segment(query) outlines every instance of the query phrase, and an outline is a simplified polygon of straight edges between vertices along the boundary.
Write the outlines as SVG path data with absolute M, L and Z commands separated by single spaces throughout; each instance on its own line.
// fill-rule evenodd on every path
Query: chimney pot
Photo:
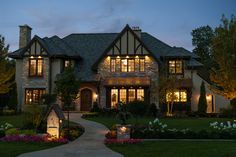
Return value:
M 133 26 L 132 29 L 136 35 L 140 38 L 141 38 L 141 32 L 142 30 L 137 26 Z
M 32 28 L 29 26 L 25 24 L 25 25 L 18 26 L 20 27 L 19 38 L 19 48 L 23 48 L 24 47 L 30 42 L 31 38 L 31 32 Z

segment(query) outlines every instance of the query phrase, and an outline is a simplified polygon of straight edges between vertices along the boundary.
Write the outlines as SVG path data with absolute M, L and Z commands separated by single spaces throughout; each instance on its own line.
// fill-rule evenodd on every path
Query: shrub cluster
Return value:
M 227 124 L 217 122 L 211 123 L 208 130 L 193 131 L 193 130 L 187 128 L 185 129 L 174 129 L 176 128 L 170 129 L 166 124 L 162 124 L 158 119 L 156 119 L 152 122 L 148 122 L 150 123 L 146 126 L 140 127 L 134 127 L 132 130 L 131 134 L 131 138 L 146 139 L 236 139 L 236 124 L 233 124 L 229 122 L 225 123 Z
M 61 133 L 61 137 L 65 138 L 71 141 L 75 140 L 76 139 L 81 136 L 84 132 L 84 128 L 80 125 L 76 125 L 74 126 L 70 126 L 68 129 L 67 127 L 63 128 Z

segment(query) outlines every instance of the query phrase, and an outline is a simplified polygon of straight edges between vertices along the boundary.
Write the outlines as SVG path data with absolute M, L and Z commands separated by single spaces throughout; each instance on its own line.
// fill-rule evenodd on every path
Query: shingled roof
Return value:
M 39 38 L 38 36 L 34 37 L 42 43 L 42 45 L 48 52 L 50 57 L 73 58 L 82 58 L 82 60 L 78 63 L 80 67 L 78 73 L 82 80 L 87 81 L 94 81 L 95 74 L 92 69 L 92 67 L 98 59 L 102 56 L 104 52 L 112 43 L 117 37 L 121 33 L 79 33 L 77 34 L 72 34 L 67 36 L 63 38 L 59 38 L 58 36 Z M 140 40 L 144 43 L 148 50 L 150 50 L 154 58 L 158 60 L 162 57 L 178 58 L 185 58 L 190 60 L 187 64 L 190 66 L 202 66 L 196 59 L 200 58 L 198 56 L 185 49 L 181 47 L 172 47 L 163 42 L 149 34 L 142 31 Z M 14 51 L 16 52 L 9 54 L 10 57 L 15 58 L 22 58 L 25 48 Z M 128 25 L 125 27 L 129 27 Z

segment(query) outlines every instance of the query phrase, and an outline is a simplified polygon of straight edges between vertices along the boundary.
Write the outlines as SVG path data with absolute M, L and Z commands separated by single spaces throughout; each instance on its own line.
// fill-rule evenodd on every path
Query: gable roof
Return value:
M 134 34 L 134 31 L 130 28 L 128 24 L 123 28 L 123 29 L 116 37 L 108 47 L 107 45 L 107 47 L 103 52 L 102 54 L 96 61 L 93 65 L 92 68 L 93 70 L 97 70 L 96 69 L 99 63 L 104 57 L 108 52 L 121 37 L 124 33 L 128 31 L 132 33 L 131 34 L 135 37 L 135 39 L 139 41 L 144 48 L 149 52 L 149 55 L 150 53 L 159 64 L 159 58 L 157 58 L 154 54 L 153 56 L 152 51 L 149 50 L 149 49 L 140 38 L 140 36 L 139 38 L 135 32 Z
M 119 33 L 85 33 L 71 34 L 63 38 L 56 36 L 41 38 L 37 36 L 35 37 L 49 53 L 49 57 L 54 57 L 82 59 L 78 64 L 79 64 L 78 72 L 78 76 L 84 81 L 95 81 L 96 73 L 92 71 L 92 67 L 96 67 L 98 65 L 99 61 L 104 55 L 111 45 L 121 36 L 123 31 L 127 30 L 131 30 L 132 33 L 134 33 L 134 36 L 137 36 L 127 24 L 126 27 Z M 162 57 L 179 57 L 186 58 L 190 59 L 189 66 L 202 66 L 196 59 L 200 57 L 181 47 L 172 47 L 146 32 L 141 32 L 141 38 L 137 37 L 140 41 L 154 58 L 158 61 Z M 9 57 L 16 58 L 21 58 L 23 57 L 22 53 L 26 50 L 24 49 L 19 49 L 9 55 Z
M 61 119 L 64 120 L 65 118 L 65 117 L 61 109 L 58 104 L 54 104 L 52 105 L 51 105 L 48 111 L 45 116 L 45 118 L 46 120 L 49 114 L 50 114 L 53 109 L 60 120 Z
M 28 43 L 26 47 L 19 49 L 14 52 L 9 54 L 8 56 L 12 58 L 22 58 L 27 49 L 31 46 L 33 42 L 38 41 L 40 44 L 45 50 L 49 56 L 50 57 L 72 58 L 76 58 L 80 59 L 81 57 L 77 55 L 77 52 L 73 49 L 57 36 L 49 37 L 51 38 L 46 37 L 42 39 L 36 35 L 35 35 L 29 43 Z

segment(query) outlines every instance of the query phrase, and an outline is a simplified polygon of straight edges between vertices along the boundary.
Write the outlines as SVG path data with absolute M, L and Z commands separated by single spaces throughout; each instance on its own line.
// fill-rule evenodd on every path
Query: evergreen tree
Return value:
M 4 94 L 8 93 L 11 89 L 11 87 L 14 83 L 14 79 L 12 79 L 15 73 L 15 69 L 14 68 L 11 64 L 10 62 L 7 58 L 8 48 L 9 50 L 9 45 L 5 45 L 5 38 L 0 35 L 0 94 Z
M 205 83 L 202 81 L 200 89 L 200 95 L 198 105 L 198 112 L 201 114 L 205 114 L 207 109 L 206 93 L 205 88 Z

